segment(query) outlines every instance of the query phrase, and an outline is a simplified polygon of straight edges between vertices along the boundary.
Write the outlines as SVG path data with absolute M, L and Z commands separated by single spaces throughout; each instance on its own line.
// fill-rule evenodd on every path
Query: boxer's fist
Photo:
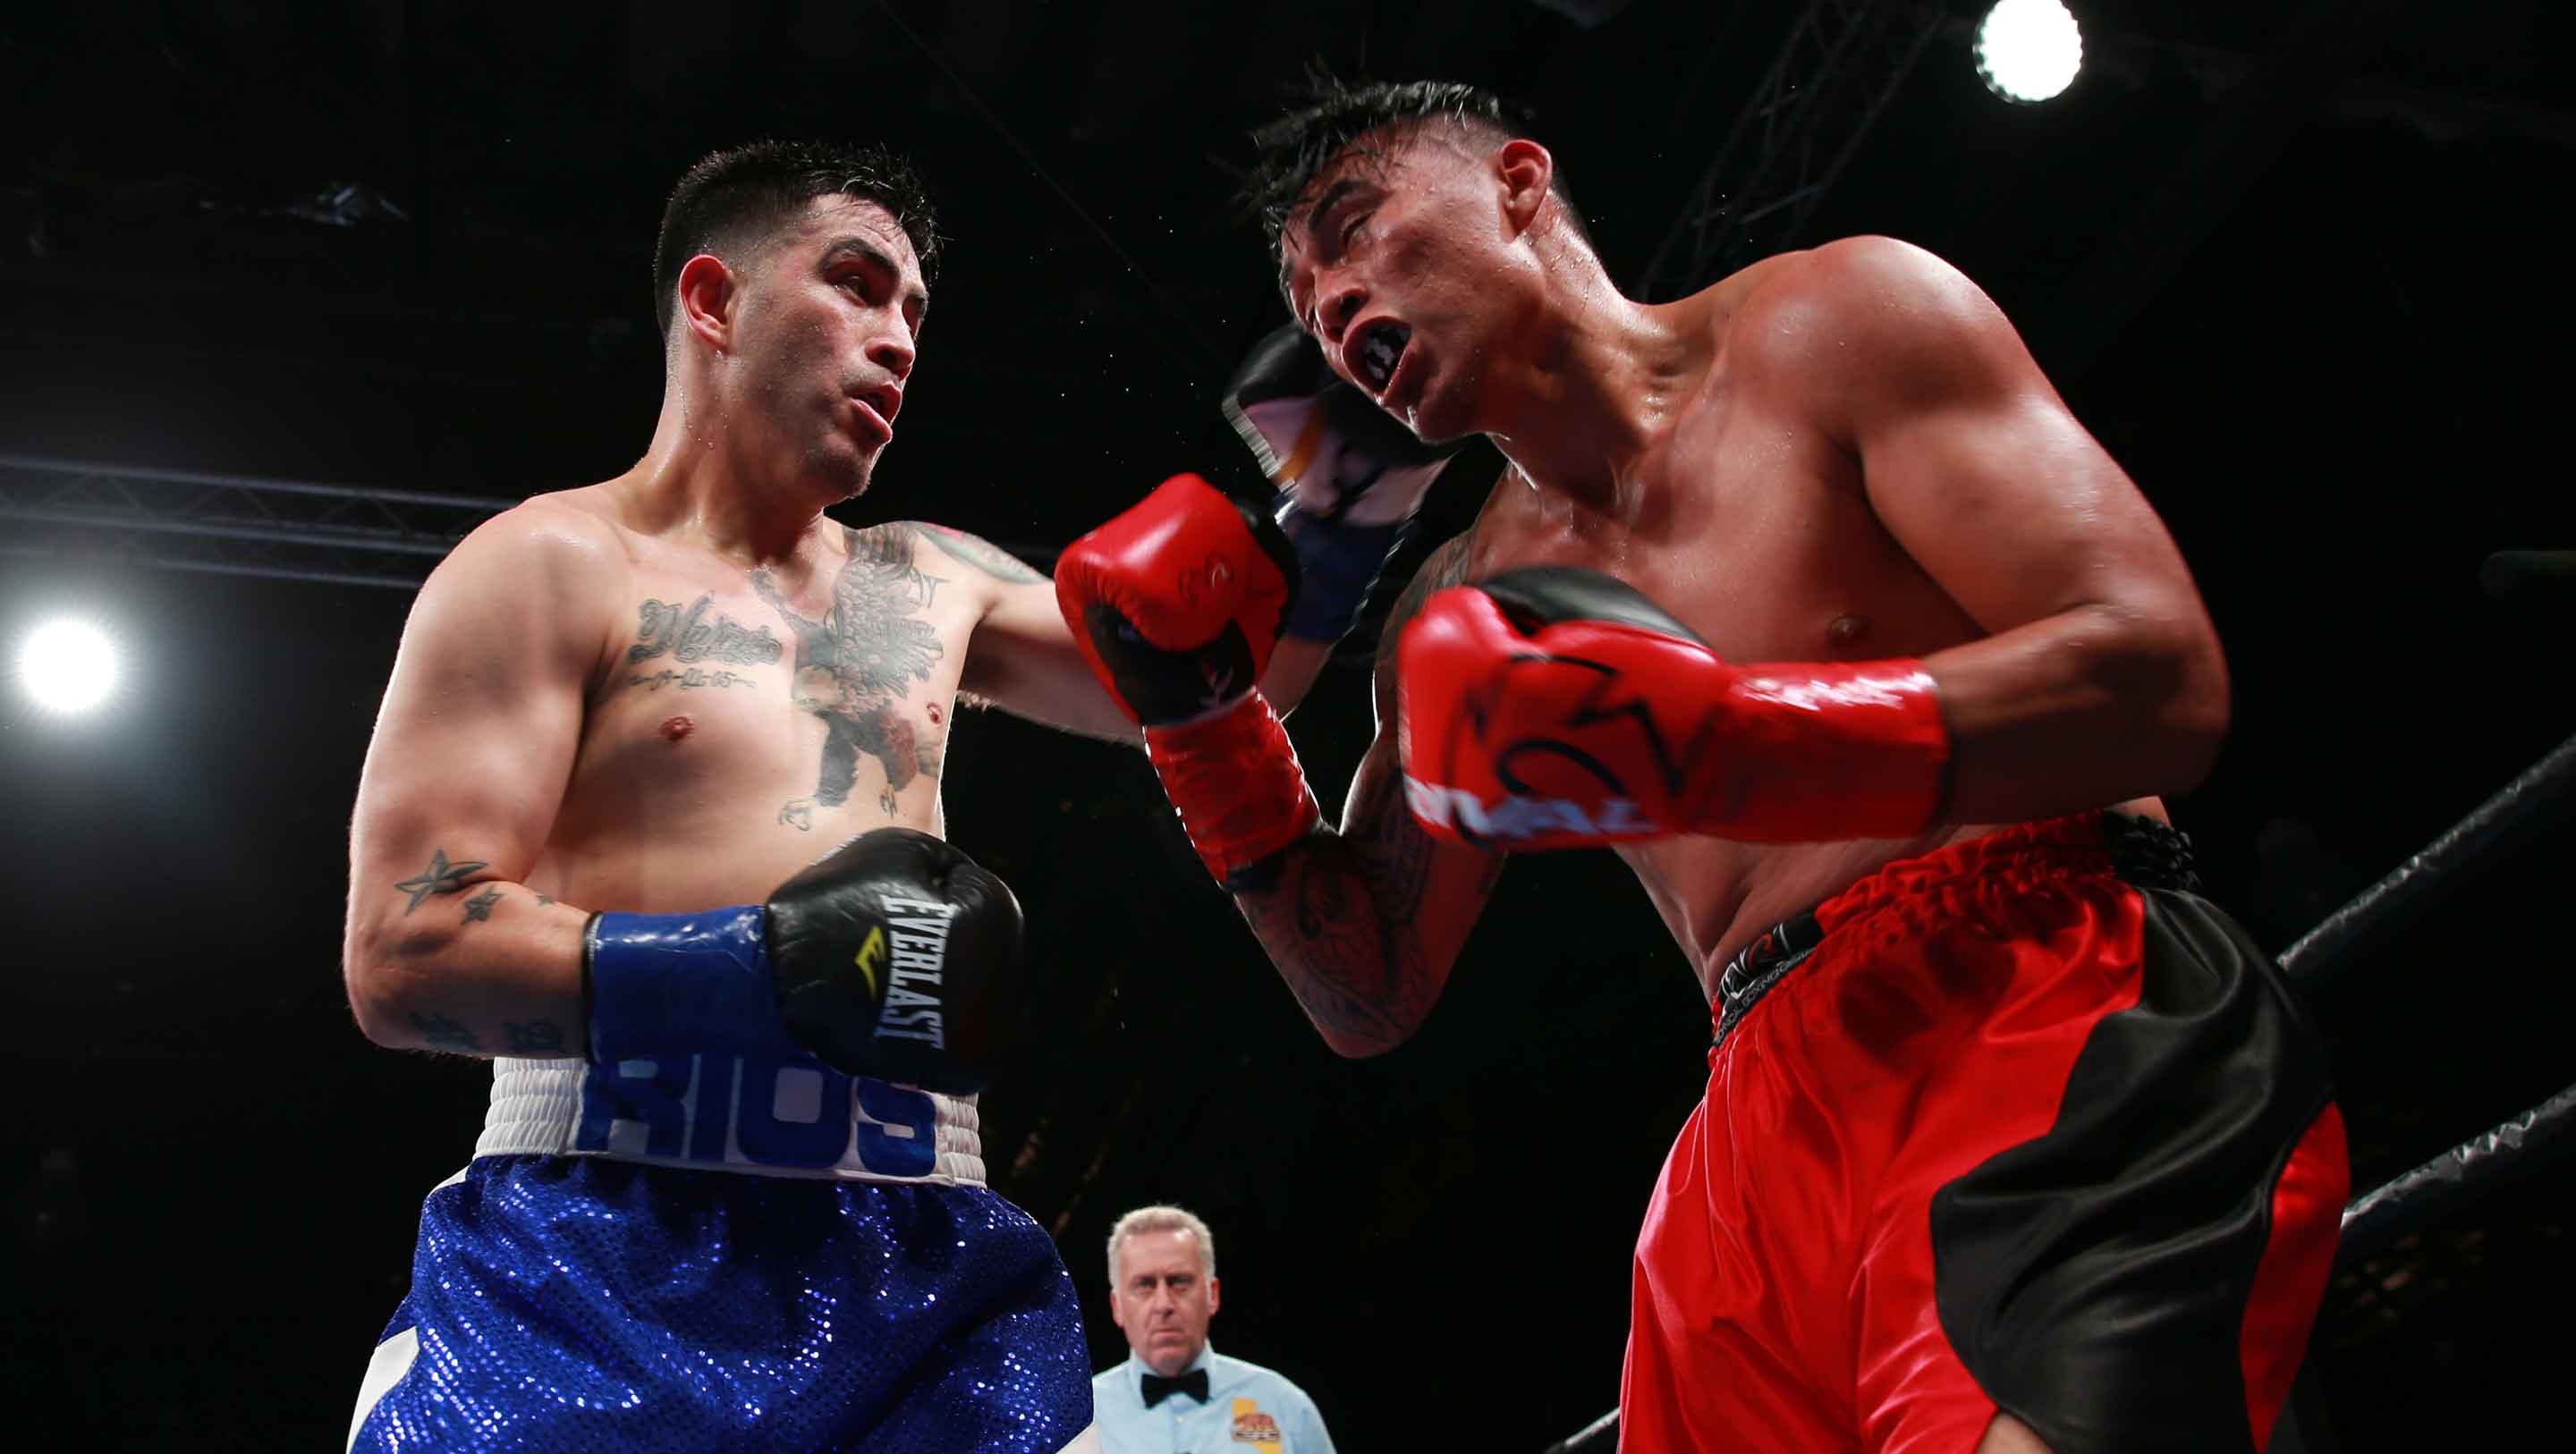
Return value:
M 1930 676 L 1915 661 L 1735 667 L 1721 660 L 1694 632 L 1631 587 L 1598 572 L 1546 566 L 1435 593 L 1401 635 L 1398 653 L 1399 743 L 1410 809 L 1434 833 L 1494 847 L 1555 849 L 1699 832 L 1762 843 L 1892 837 L 1921 831 L 1939 810 L 1950 743 Z
M 1147 727 L 1179 724 L 1210 716 L 1249 694 L 1268 664 L 1286 610 L 1297 593 L 1297 565 L 1284 537 L 1257 509 L 1224 494 L 1194 474 L 1170 479 L 1137 505 L 1075 541 L 1059 558 L 1054 576 L 1060 611 L 1095 674 L 1130 717 Z
M 1335 641 L 1353 625 L 1384 562 L 1399 547 L 1426 492 L 1454 451 L 1425 445 L 1363 393 L 1333 373 L 1316 342 L 1292 324 L 1265 337 L 1246 358 L 1228 385 L 1223 410 L 1279 492 L 1275 513 L 1296 551 L 1303 575 L 1299 597 L 1283 633 L 1307 640 Z
M 954 847 L 923 832 L 890 827 L 863 835 L 780 885 L 766 904 L 765 937 L 782 1021 L 792 1039 L 835 1069 L 955 1094 L 972 1094 L 987 1085 L 1032 988 L 1024 967 L 1022 914 L 1008 886 Z

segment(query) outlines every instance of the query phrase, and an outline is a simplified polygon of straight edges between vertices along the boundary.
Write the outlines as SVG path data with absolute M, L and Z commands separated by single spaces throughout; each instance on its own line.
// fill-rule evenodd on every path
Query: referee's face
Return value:
M 1161 1377 L 1174 1377 L 1193 1363 L 1206 1342 L 1210 1321 L 1219 1304 L 1218 1280 L 1205 1274 L 1197 1237 L 1191 1231 L 1139 1231 L 1124 1238 L 1119 1249 L 1119 1279 L 1111 1294 L 1113 1315 L 1138 1360 Z

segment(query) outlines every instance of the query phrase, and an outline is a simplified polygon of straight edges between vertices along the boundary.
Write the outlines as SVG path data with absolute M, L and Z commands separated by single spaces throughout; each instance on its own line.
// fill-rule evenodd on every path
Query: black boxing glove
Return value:
M 1403 544 L 1424 495 L 1455 451 L 1426 445 L 1371 399 L 1332 371 L 1318 345 L 1294 324 L 1280 327 L 1255 346 L 1230 381 L 1223 400 L 1224 412 L 1278 491 L 1273 512 L 1295 549 L 1302 582 L 1281 634 L 1326 643 L 1337 640 L 1354 625 L 1386 560 Z
M 1005 1046 L 1002 1029 L 1027 995 L 1021 912 L 1008 887 L 953 846 L 915 829 L 886 828 L 863 835 L 783 883 L 766 902 L 689 914 L 597 914 L 587 930 L 585 963 L 591 1060 L 601 1064 L 689 1051 L 817 1059 L 839 1071 L 955 1094 L 973 1094 L 988 1085 Z

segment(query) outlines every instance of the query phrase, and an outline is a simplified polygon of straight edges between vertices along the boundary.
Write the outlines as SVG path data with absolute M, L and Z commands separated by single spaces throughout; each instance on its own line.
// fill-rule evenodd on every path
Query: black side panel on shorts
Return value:
M 2324 1046 L 2267 958 L 2224 913 L 2191 893 L 2147 887 L 2141 1001 L 2097 1024 L 2074 1063 L 2057 1121 L 2046 1135 L 1994 1156 L 1935 1195 L 1930 1213 L 1938 1314 L 1951 1344 L 1985 1392 L 2061 1454 L 2253 1451 L 2239 1346 L 2251 1287 L 2269 1236 L 2272 1192 L 2286 1158 L 2331 1097 Z

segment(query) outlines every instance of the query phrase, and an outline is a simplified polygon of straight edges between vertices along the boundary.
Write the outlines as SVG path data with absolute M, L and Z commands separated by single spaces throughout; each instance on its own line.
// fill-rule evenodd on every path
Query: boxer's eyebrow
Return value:
M 1301 214 L 1292 230 L 1304 235 L 1303 251 L 1312 254 L 1322 248 L 1326 219 L 1338 206 L 1367 183 L 1361 177 L 1346 175 L 1328 185 L 1314 203 Z M 1303 324 L 1304 319 L 1293 285 L 1294 268 L 1286 253 L 1289 231 L 1283 230 L 1278 285 L 1293 317 Z
M 1365 184 L 1359 177 L 1346 176 L 1330 184 L 1303 216 L 1302 227 L 1309 249 L 1322 245 L 1326 218 L 1345 199 Z
M 826 246 L 820 262 L 826 268 L 843 259 L 854 256 L 882 268 L 890 278 L 899 280 L 904 276 L 902 266 L 890 255 L 871 241 L 857 237 L 843 237 Z M 926 317 L 929 298 L 925 290 L 917 287 L 905 292 L 904 301 L 911 312 L 916 330 Z

